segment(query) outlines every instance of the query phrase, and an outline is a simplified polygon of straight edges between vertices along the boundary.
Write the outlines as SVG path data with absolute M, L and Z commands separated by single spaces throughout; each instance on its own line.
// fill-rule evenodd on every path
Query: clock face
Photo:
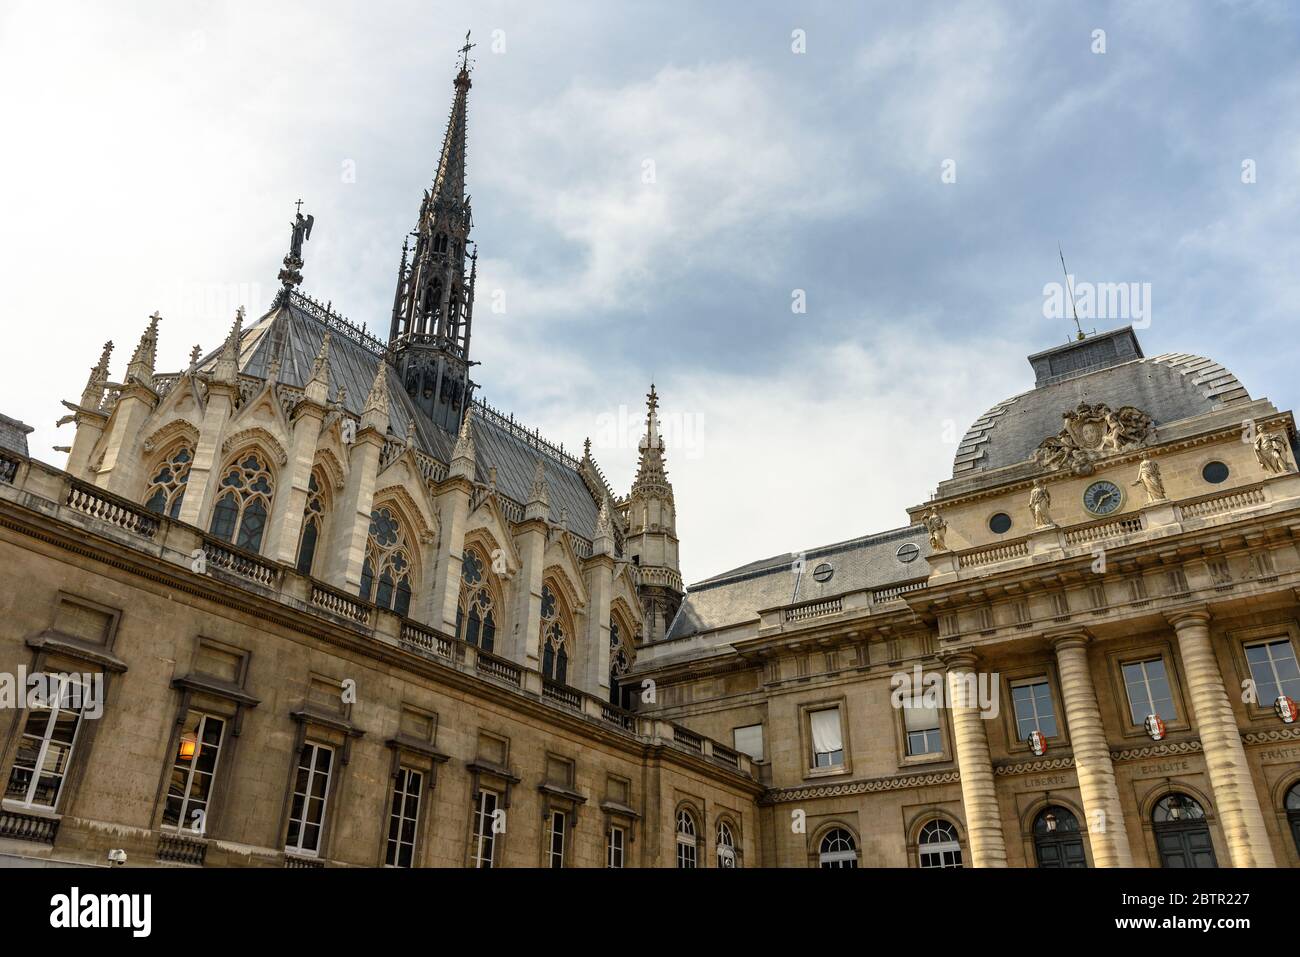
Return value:
M 1096 481 L 1088 486 L 1083 495 L 1083 502 L 1086 509 L 1093 514 L 1100 515 L 1110 514 L 1119 508 L 1122 503 L 1122 493 L 1119 487 L 1110 481 Z

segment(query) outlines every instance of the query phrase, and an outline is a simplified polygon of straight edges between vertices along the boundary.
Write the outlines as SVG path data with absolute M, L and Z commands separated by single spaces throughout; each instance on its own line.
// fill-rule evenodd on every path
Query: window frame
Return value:
M 8 771 L 4 796 L 0 800 L 0 806 L 16 811 L 44 815 L 58 815 L 72 775 L 75 759 L 79 756 L 81 740 L 85 737 L 83 714 L 86 692 L 81 692 L 82 707 L 75 711 L 76 719 L 70 739 L 66 744 L 66 753 L 56 792 L 50 805 L 32 802 L 32 794 L 39 785 L 59 713 L 73 710 L 60 707 L 29 708 L 24 704 L 27 688 L 23 688 L 24 706 L 15 710 L 17 722 L 14 728 L 13 752 L 6 764 Z M 45 725 L 27 786 L 25 799 L 7 796 L 16 771 L 24 737 L 36 737 L 27 732 L 29 722 L 38 710 L 46 715 Z M 28 672 L 30 677 L 36 674 L 52 675 L 58 678 L 57 700 L 61 703 L 64 698 L 65 689 L 74 683 L 80 685 L 82 674 L 71 669 L 64 671 L 49 666 Z
M 840 822 L 832 822 L 815 832 L 810 855 L 814 866 L 818 869 L 860 869 L 862 865 L 860 843 L 852 829 Z M 824 849 L 827 843 L 837 834 L 843 834 L 851 846 L 847 849 L 828 851 Z
M 171 797 L 169 783 L 178 767 L 180 754 L 179 745 L 184 739 L 184 731 L 179 732 L 172 750 L 172 759 L 162 797 L 163 819 L 160 823 L 160 828 L 185 836 L 200 838 L 207 836 L 211 825 L 213 806 L 218 794 L 218 774 L 223 765 L 220 759 L 229 746 L 228 733 L 232 723 L 230 717 L 209 709 L 191 706 L 185 709 L 183 721 L 187 722 L 191 713 L 201 716 L 196 733 L 197 750 L 190 764 L 181 798 L 180 813 L 176 824 L 166 823 L 167 807 Z M 203 808 L 203 827 L 200 831 L 185 823 L 190 802 L 190 793 L 197 768 L 197 760 L 203 750 L 203 732 L 209 719 L 222 722 L 220 738 L 215 749 L 217 753 L 210 773 L 211 779 L 208 795 Z
M 392 787 L 390 791 L 390 807 L 388 819 L 388 831 L 385 839 L 384 868 L 409 869 L 416 867 L 418 862 L 417 856 L 420 842 L 420 827 L 424 805 L 424 791 L 428 786 L 425 781 L 426 772 L 405 762 L 399 762 L 396 772 L 392 777 Z M 400 863 L 403 846 L 409 846 L 409 864 Z M 409 821 L 412 833 L 410 840 L 406 841 L 403 837 L 405 824 Z M 413 797 L 415 804 L 414 817 L 407 817 L 408 803 Z M 392 835 L 394 819 L 397 821 L 397 838 Z M 397 802 L 402 797 L 402 807 L 398 809 Z M 419 778 L 412 788 L 412 777 Z
M 1273 624 L 1266 624 L 1228 631 L 1228 641 L 1238 678 L 1237 687 L 1241 689 L 1243 681 L 1254 678 L 1246 651 L 1247 646 L 1284 641 L 1289 641 L 1292 653 L 1300 665 L 1300 626 L 1292 619 L 1285 619 Z M 1248 717 L 1253 720 L 1273 723 L 1277 721 L 1273 708 L 1273 699 L 1265 701 L 1262 697 L 1253 704 L 1242 702 Z M 1239 695 L 1230 695 L 1230 699 L 1239 699 Z M 1299 702 L 1300 696 L 1291 696 Z
M 823 699 L 804 703 L 799 706 L 799 719 L 804 768 L 803 775 L 804 779 L 852 774 L 850 723 L 846 719 L 848 712 L 846 696 L 831 699 Z M 838 709 L 840 730 L 842 758 L 840 764 L 818 765 L 812 734 L 812 713 Z
M 1019 736 L 1019 727 L 1014 698 L 1014 689 L 1028 684 L 1047 683 L 1056 723 L 1056 734 L 1046 736 L 1046 740 L 1055 747 L 1069 746 L 1070 740 L 1060 689 L 1059 676 L 1054 662 L 1045 661 L 1040 664 L 1013 669 L 1002 673 L 1000 692 L 1009 706 L 1001 709 L 1002 721 L 1008 752 L 1032 756 L 1032 750 L 1027 741 Z
M 912 846 L 913 852 L 910 856 L 914 866 L 918 869 L 967 869 L 966 849 L 962 840 L 961 830 L 955 822 L 944 816 L 934 814 L 925 817 L 914 832 L 916 836 Z M 952 836 L 949 840 L 927 842 L 923 840 L 926 830 L 933 825 L 939 825 L 949 830 Z M 924 862 L 925 855 L 941 855 L 941 864 L 928 864 Z M 957 855 L 957 863 L 949 863 L 942 855 L 953 854 Z
M 1180 655 L 1175 654 L 1173 645 L 1166 641 L 1139 644 L 1127 649 L 1108 651 L 1107 656 L 1114 704 L 1121 735 L 1127 738 L 1149 738 L 1142 724 L 1133 724 L 1131 718 L 1131 706 L 1123 670 L 1124 665 L 1159 658 L 1163 660 L 1173 703 L 1178 713 L 1177 720 L 1161 714 L 1167 734 L 1191 730 L 1189 711 L 1183 690 L 1184 686 Z
M 611 822 L 606 826 L 606 869 L 626 869 L 626 853 L 628 833 L 628 829 L 619 823 Z M 616 834 L 619 838 L 617 842 L 613 841 Z M 617 854 L 617 863 L 614 863 L 616 852 Z
M 485 826 L 485 822 L 494 820 L 496 811 L 503 808 L 503 794 L 492 787 L 480 787 L 475 790 L 472 808 L 472 820 L 470 854 L 471 867 L 478 869 L 492 869 L 499 866 L 499 849 L 498 834 L 493 831 L 490 824 Z M 483 854 L 485 843 L 487 854 Z M 492 806 L 488 809 L 489 798 Z
M 675 869 L 698 869 L 700 854 L 700 824 L 701 816 L 691 806 L 683 804 L 678 806 L 674 815 Z M 683 830 L 682 825 L 684 820 L 689 821 L 691 828 L 690 834 Z
M 284 843 L 284 853 L 288 856 L 298 856 L 316 859 L 324 856 L 327 842 L 331 792 L 335 786 L 341 749 L 333 745 L 314 739 L 309 736 L 299 745 L 291 786 Z M 315 847 L 311 850 L 303 846 L 302 839 L 309 824 L 305 815 L 310 804 L 312 785 L 319 773 L 316 769 L 320 751 L 328 751 L 330 755 L 329 768 L 324 773 L 325 785 L 321 799 L 319 820 L 313 826 L 317 827 Z M 297 787 L 298 772 L 302 769 L 303 754 L 309 748 L 313 749 L 306 789 L 303 793 L 303 816 L 298 823 L 298 843 L 290 845 L 289 834 L 294 824 L 293 803 L 298 794 Z

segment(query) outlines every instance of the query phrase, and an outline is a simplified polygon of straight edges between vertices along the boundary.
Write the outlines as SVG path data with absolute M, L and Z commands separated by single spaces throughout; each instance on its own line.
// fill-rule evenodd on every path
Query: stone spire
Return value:
M 304 394 L 308 400 L 323 405 L 328 401 L 330 376 L 330 366 L 329 357 L 331 341 L 331 335 L 327 332 L 323 337 L 321 346 L 314 360 L 311 375 L 304 388 Z
M 138 344 L 127 368 L 126 382 L 137 381 L 146 386 L 151 388 L 156 359 L 157 337 L 157 328 L 161 317 L 157 311 L 150 316 L 149 323 Z
M 244 318 L 244 306 L 239 306 L 231 330 L 226 339 L 215 365 L 213 375 L 214 381 L 233 385 L 237 380 L 239 370 L 240 344 L 242 336 L 242 325 Z
M 467 57 L 454 80 L 453 102 L 432 185 L 423 192 L 415 228 L 403 245 L 389 334 L 390 358 L 414 403 L 437 425 L 448 431 L 457 430 L 475 386 L 470 377 L 469 350 L 473 288 L 477 273 L 468 249 L 472 218 L 470 199 L 465 193 L 467 130 L 467 97 L 471 84 Z M 472 46 L 467 41 L 462 54 Z
M 640 594 L 647 640 L 662 640 L 680 605 L 684 591 L 680 575 L 673 490 L 664 467 L 665 442 L 660 432 L 657 412 L 659 397 L 653 383 L 647 398 L 646 431 L 639 444 L 640 454 L 636 476 L 626 503 L 626 526 L 622 551 L 639 566 Z
M 378 365 L 377 372 L 363 409 L 361 423 L 363 428 L 373 428 L 382 435 L 387 432 L 389 417 L 389 400 L 387 384 L 387 364 L 381 361 Z
M 84 409 L 97 411 L 102 403 L 108 380 L 109 368 L 109 359 L 114 346 L 112 341 L 108 341 L 104 345 L 100 358 L 96 365 L 91 368 L 87 384 L 81 398 L 80 406 Z
M 613 554 L 615 549 L 615 540 L 613 534 L 609 500 L 607 496 L 602 501 L 596 525 L 593 543 L 593 553 L 597 555 Z
M 466 412 L 461 424 L 451 462 L 450 475 L 467 478 L 472 481 L 475 475 L 476 467 L 476 453 L 471 422 L 472 410 L 472 405 Z
M 534 477 L 525 511 L 525 519 L 532 519 L 538 518 L 544 520 L 549 516 L 549 491 L 545 475 L 545 466 L 540 456 L 536 461 Z
M 657 413 L 658 396 L 653 382 L 650 391 L 647 395 L 647 404 L 646 431 L 639 443 L 639 459 L 637 472 L 633 485 L 633 493 L 639 488 L 665 489 L 671 498 L 671 489 L 664 466 L 664 457 L 665 445 L 659 430 Z

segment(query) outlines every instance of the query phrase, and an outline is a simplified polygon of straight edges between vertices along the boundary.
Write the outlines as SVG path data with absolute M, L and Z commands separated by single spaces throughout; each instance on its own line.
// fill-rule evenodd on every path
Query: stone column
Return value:
M 359 590 L 368 539 L 379 459 L 384 445 L 384 432 L 378 428 L 366 427 L 363 420 L 363 427 L 357 434 L 349 456 L 349 470 L 345 488 L 331 521 L 331 544 L 322 578 L 335 587 L 355 593 Z
M 145 466 L 138 460 L 143 425 L 160 401 L 151 387 L 139 382 L 131 382 L 123 387 L 114 410 L 107 424 L 103 461 L 94 479 L 96 485 L 112 493 L 126 497 L 137 495 L 144 490 L 137 488 L 140 470 Z
M 1180 653 L 1220 821 L 1233 867 L 1275 867 L 1276 863 L 1235 717 L 1222 678 L 1209 634 L 1207 609 L 1168 615 L 1177 633 Z
M 1098 867 L 1132 867 L 1133 862 L 1109 748 L 1087 659 L 1086 646 L 1090 638 L 1081 632 L 1059 636 L 1052 642 L 1057 656 L 1061 692 L 1087 824 L 1094 865 Z
M 235 385 L 214 380 L 209 382 L 207 400 L 182 503 L 178 518 L 181 522 L 206 528 L 202 520 L 207 516 L 219 482 L 219 470 L 222 466 L 220 445 L 228 421 L 233 411 L 238 391 Z
M 587 608 L 583 655 L 583 671 L 580 688 L 604 701 L 609 701 L 610 639 L 609 627 L 615 565 L 611 554 L 597 554 L 585 564 L 585 579 L 589 600 Z
M 955 751 L 959 767 L 972 867 L 1007 867 L 1006 851 L 994 781 L 994 774 L 983 716 L 975 692 L 977 677 L 975 670 L 976 658 L 972 653 L 959 653 L 943 658 L 947 668 L 948 704 L 952 720 Z
M 454 633 L 460 595 L 465 533 L 473 487 L 469 478 L 453 475 L 439 492 L 436 501 L 440 530 L 435 563 L 437 577 L 433 583 L 427 620 L 432 626 L 449 634 Z
M 305 399 L 298 407 L 294 421 L 288 460 L 281 472 L 281 486 L 273 500 L 263 552 L 274 560 L 290 565 L 296 564 L 311 475 L 323 420 L 328 411 L 325 406 Z M 324 543 L 318 542 L 318 554 Z
M 515 546 L 521 560 L 521 567 L 515 583 L 516 599 L 512 615 L 510 651 L 509 657 L 528 669 L 539 670 L 541 665 L 540 632 L 541 610 L 541 595 L 545 556 L 548 535 L 546 523 L 540 517 L 530 517 L 515 527 Z

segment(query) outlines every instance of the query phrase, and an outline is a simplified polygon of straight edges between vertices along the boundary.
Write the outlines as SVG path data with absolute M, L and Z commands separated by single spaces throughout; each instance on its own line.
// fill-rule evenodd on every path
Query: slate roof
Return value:
M 29 454 L 26 436 L 33 431 L 33 427 L 27 425 L 16 419 L 0 414 L 0 449 L 6 450 L 27 458 Z
M 296 293 L 278 298 L 271 310 L 242 331 L 239 368 L 243 374 L 265 379 L 277 338 L 282 342 L 279 383 L 301 389 L 310 378 L 312 366 L 326 332 L 332 334 L 329 357 L 331 399 L 344 387 L 346 410 L 360 417 L 381 360 L 383 343 L 304 296 Z M 570 531 L 591 541 L 600 509 L 579 473 L 577 461 L 494 410 L 477 403 L 472 418 L 476 451 L 478 480 L 487 483 L 489 467 L 496 466 L 498 491 L 522 506 L 529 500 L 537 459 L 543 459 L 548 487 L 552 521 L 559 522 L 563 508 Z M 419 410 L 403 388 L 395 370 L 388 367 L 389 434 L 403 439 L 412 420 L 416 426 L 416 448 L 449 465 L 457 437 L 433 423 Z M 221 350 L 216 350 L 201 361 L 199 369 L 211 372 Z
M 760 610 L 871 588 L 877 588 L 928 577 L 930 571 L 926 558 L 930 551 L 924 526 L 914 525 L 816 548 L 803 553 L 802 573 L 795 572 L 796 554 L 784 554 L 743 566 L 691 585 L 666 637 L 671 640 L 727 626 L 756 621 Z M 906 543 L 916 544 L 920 556 L 909 563 L 897 558 L 898 549 Z M 812 573 L 822 562 L 832 565 L 832 576 L 827 582 L 817 582 Z
M 1130 404 L 1149 414 L 1157 427 L 1252 400 L 1249 393 L 1233 374 L 1212 359 L 1179 352 L 1145 359 L 1131 329 L 1126 328 L 1098 337 L 1102 342 L 1118 340 L 1122 347 L 1099 361 L 1097 351 L 1079 356 L 1094 343 L 1092 338 L 1030 357 L 1039 385 L 1034 389 L 998 403 L 977 419 L 958 446 L 953 468 L 953 478 L 1027 461 L 1043 440 L 1058 433 L 1062 426 L 1062 414 L 1083 402 L 1103 402 L 1115 408 Z M 1077 350 L 1074 359 L 1086 358 L 1088 363 L 1061 374 L 1062 363 L 1068 368 L 1072 349 Z

